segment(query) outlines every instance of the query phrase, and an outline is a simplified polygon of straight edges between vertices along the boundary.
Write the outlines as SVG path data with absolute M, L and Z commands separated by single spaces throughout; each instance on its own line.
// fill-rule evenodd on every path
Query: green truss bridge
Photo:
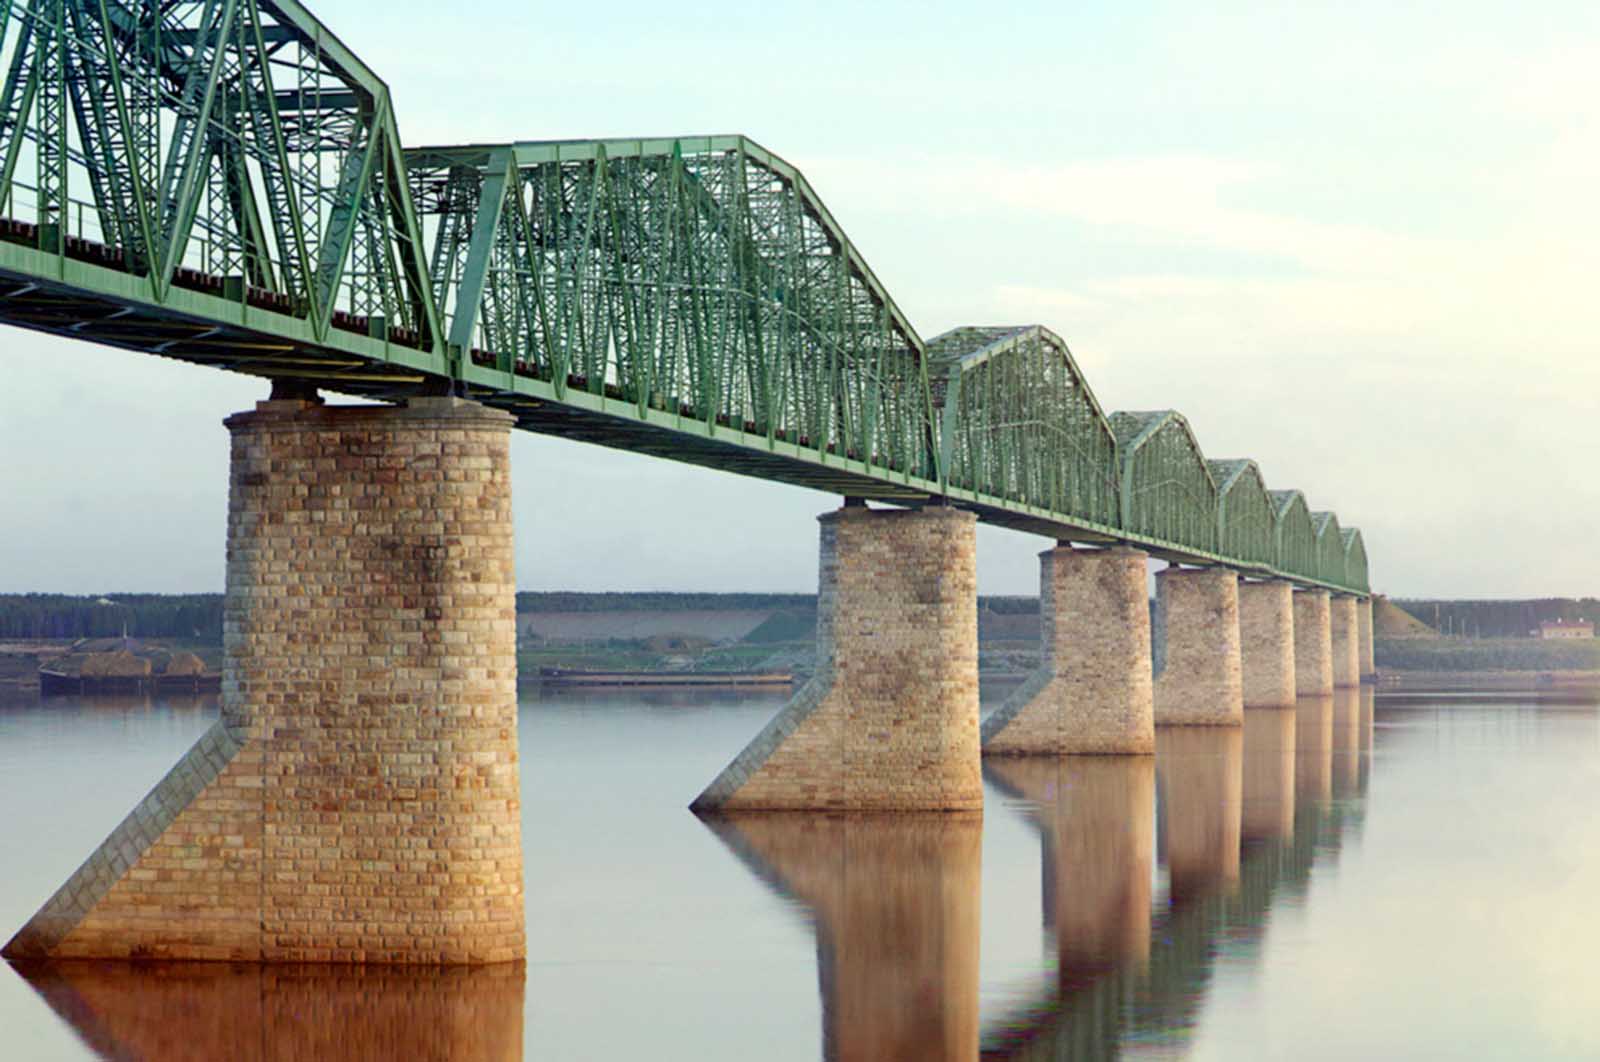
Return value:
M 740 136 L 404 148 L 387 86 L 300 4 L 286 0 L 0 0 L 0 320 L 19 326 L 267 378 L 287 393 L 319 388 L 385 400 L 454 392 L 512 413 L 523 428 L 897 505 L 946 501 L 999 525 L 1082 543 L 1126 542 L 1156 555 L 1365 596 L 1369 580 L 1362 536 L 1294 491 L 1271 490 L 1252 460 L 1207 460 L 1181 414 L 1104 411 L 1061 338 L 1044 327 L 962 328 L 925 341 L 904 316 L 800 171 Z

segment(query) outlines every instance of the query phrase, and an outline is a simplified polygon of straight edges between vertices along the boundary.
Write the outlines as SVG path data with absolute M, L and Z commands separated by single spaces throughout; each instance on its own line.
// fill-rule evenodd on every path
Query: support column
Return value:
M 1359 671 L 1362 683 L 1376 683 L 1373 617 L 1373 598 L 1369 596 L 1357 600 L 1357 639 L 1359 663 Z
M 1330 602 L 1330 643 L 1333 683 L 1336 688 L 1360 686 L 1361 676 L 1359 661 L 1357 611 L 1355 598 L 1343 595 L 1334 595 Z
M 1243 703 L 1246 708 L 1293 706 L 1296 694 L 1293 595 L 1292 585 L 1283 581 L 1255 582 L 1239 580 L 1239 621 Z
M 1242 723 L 1243 711 L 1240 646 L 1238 579 L 1234 572 L 1223 568 L 1183 569 L 1173 566 L 1158 572 L 1155 628 L 1153 638 L 1154 680 L 1154 710 L 1156 725 L 1237 725 Z
M 936 506 L 912 511 L 847 507 L 822 516 L 816 674 L 693 804 L 694 810 L 968 810 L 982 807 L 977 668 L 975 515 Z
M 325 407 L 313 401 L 271 400 L 233 418 L 222 717 L 8 946 L 7 956 L 446 964 L 508 961 L 524 956 L 515 682 L 515 615 L 508 415 L 455 399 L 414 399 L 408 407 Z
M 1086 550 L 1060 547 L 1041 553 L 1041 666 L 982 723 L 983 752 L 1001 755 L 1150 754 L 1154 751 L 1153 687 L 1145 553 L 1133 549 Z
M 1294 594 L 1294 617 L 1296 689 L 1299 696 L 1330 696 L 1334 687 L 1330 617 L 1330 594 L 1324 590 L 1297 590 Z

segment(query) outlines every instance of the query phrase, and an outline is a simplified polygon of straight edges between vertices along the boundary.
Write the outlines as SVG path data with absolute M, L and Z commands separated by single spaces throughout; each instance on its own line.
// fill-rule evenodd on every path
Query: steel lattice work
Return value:
M 1277 567 L 1281 570 L 1315 574 L 1318 570 L 1317 532 L 1305 496 L 1297 490 L 1270 491 L 1275 511 L 1276 531 Z
M 1316 533 L 1317 573 L 1325 582 L 1342 583 L 1345 575 L 1345 541 L 1336 515 L 1331 512 L 1312 512 L 1311 517 Z
M 1218 487 L 1218 521 L 1220 552 L 1269 569 L 1276 567 L 1279 561 L 1276 545 L 1276 523 L 1271 499 L 1258 466 L 1248 458 L 1227 460 L 1209 460 L 1207 464 Z
M 1118 485 L 1115 469 L 1116 440 L 1098 403 L 1063 340 L 1045 328 L 1032 326 L 1021 328 L 961 328 L 942 334 L 928 344 L 936 400 L 940 413 L 940 464 L 947 486 L 995 500 L 1073 516 L 1085 524 L 1115 529 L 1118 518 Z
M 924 344 L 804 177 L 791 165 L 742 136 L 511 144 L 402 150 L 388 87 L 300 4 L 286 0 L 0 0 L 0 322 L 264 377 L 296 392 L 322 388 L 393 402 L 419 394 L 459 393 L 514 413 L 521 427 L 893 504 L 959 504 L 992 523 L 1083 543 L 1129 542 L 1156 555 L 1365 594 L 1366 553 L 1357 533 L 1317 542 L 1303 498 L 1287 505 L 1273 494 L 1271 548 L 1264 546 L 1260 470 L 1210 470 L 1186 422 L 1175 413 L 1105 415 L 1062 339 L 1041 326 L 957 329 Z
M 1218 490 L 1199 445 L 1185 418 L 1173 410 L 1139 412 L 1116 412 L 1109 419 L 1117 440 L 1120 464 L 1121 514 L 1119 526 L 1153 539 L 1176 543 L 1199 556 L 1218 554 Z

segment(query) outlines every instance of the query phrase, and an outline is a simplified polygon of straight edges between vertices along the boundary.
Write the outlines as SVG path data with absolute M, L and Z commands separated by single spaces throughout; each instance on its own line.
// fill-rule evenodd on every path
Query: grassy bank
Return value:
M 1505 671 L 1572 672 L 1600 670 L 1600 639 L 1565 641 L 1546 641 L 1528 638 L 1482 639 L 1471 638 L 1377 640 L 1375 644 L 1375 661 L 1379 670 L 1446 672 L 1492 672 Z

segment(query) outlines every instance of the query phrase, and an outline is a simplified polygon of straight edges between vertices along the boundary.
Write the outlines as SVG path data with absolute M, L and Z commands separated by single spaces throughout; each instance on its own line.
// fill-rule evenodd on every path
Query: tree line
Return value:
M 141 638 L 176 638 L 221 644 L 223 601 L 222 594 L 163 595 L 153 594 L 73 595 L 47 594 L 19 595 L 0 595 L 0 637 L 15 639 L 64 639 L 114 637 L 124 634 Z
M 1593 598 L 1550 598 L 1529 600 L 1468 600 L 1398 599 L 1391 602 L 1446 636 L 1493 638 L 1526 638 L 1545 621 L 1573 622 L 1581 619 L 1600 624 L 1600 600 Z

